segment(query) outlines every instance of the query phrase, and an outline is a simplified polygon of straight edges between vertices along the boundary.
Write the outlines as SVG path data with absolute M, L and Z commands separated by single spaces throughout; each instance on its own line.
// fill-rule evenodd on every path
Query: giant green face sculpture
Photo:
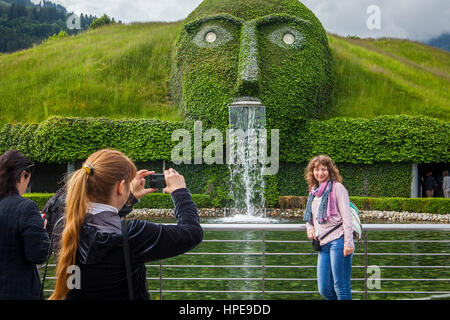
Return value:
M 191 119 L 203 120 L 204 124 L 213 127 L 224 128 L 228 123 L 228 106 L 236 99 L 247 97 L 259 98 L 266 107 L 267 127 L 282 129 L 288 119 L 317 117 L 328 102 L 332 85 L 331 75 L 332 61 L 326 34 L 320 22 L 309 9 L 296 0 L 206 0 L 186 18 L 175 48 L 171 82 L 171 93 L 177 104 L 184 110 L 187 117 Z

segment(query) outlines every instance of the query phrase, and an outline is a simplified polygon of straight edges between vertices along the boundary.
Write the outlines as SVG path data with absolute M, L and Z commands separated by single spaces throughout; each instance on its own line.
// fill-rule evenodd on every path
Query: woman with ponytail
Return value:
M 91 299 L 126 300 L 132 297 L 136 299 L 150 299 L 147 288 L 145 263 L 151 261 L 175 256 L 189 251 L 201 242 L 203 235 L 199 222 L 196 207 L 181 175 L 172 169 L 164 171 L 167 186 L 164 191 L 171 194 L 175 207 L 174 213 L 178 221 L 178 225 L 166 225 L 156 224 L 141 220 L 130 220 L 123 224 L 118 213 L 127 201 L 131 192 L 138 198 L 157 189 L 144 189 L 145 177 L 155 172 L 142 171 L 138 172 L 133 162 L 119 151 L 105 149 L 92 154 L 78 171 L 74 172 L 66 187 L 65 224 L 58 253 L 56 274 L 57 278 L 55 291 L 49 299 Z M 131 269 L 131 285 L 127 280 L 127 274 L 125 266 L 124 243 L 122 234 L 127 234 Z M 71 283 L 72 270 L 79 270 L 79 283 Z M 126 226 L 126 230 L 122 230 L 122 226 Z
M 310 192 L 303 219 L 306 223 L 308 238 L 316 241 L 316 248 L 321 250 L 318 253 L 317 276 L 319 291 L 322 296 L 329 300 L 352 300 L 350 281 L 352 266 L 352 255 L 354 250 L 353 231 L 353 226 L 350 208 L 350 202 L 348 192 L 342 183 L 342 179 L 336 166 L 330 157 L 323 154 L 312 159 L 305 170 L 305 178 L 308 183 Z M 318 243 L 321 248 L 317 248 Z

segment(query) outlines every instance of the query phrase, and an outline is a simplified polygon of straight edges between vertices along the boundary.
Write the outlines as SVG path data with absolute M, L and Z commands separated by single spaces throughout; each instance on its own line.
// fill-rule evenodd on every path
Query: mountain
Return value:
M 170 99 L 168 86 L 171 68 L 171 52 L 173 44 L 182 26 L 181 22 L 169 23 L 152 23 L 116 24 L 102 27 L 57 40 L 51 40 L 29 49 L 9 54 L 0 54 L 0 123 L 21 122 L 39 122 L 53 115 L 89 117 L 130 118 L 158 118 L 164 120 L 182 120 L 179 110 Z M 396 39 L 370 39 L 344 38 L 329 33 L 328 37 L 335 61 L 335 85 L 329 110 L 323 115 L 323 119 L 338 117 L 353 117 L 372 118 L 386 114 L 426 115 L 446 121 L 450 121 L 450 53 L 420 43 Z
M 27 7 L 39 7 L 55 8 L 66 13 L 67 12 L 66 8 L 61 5 L 53 3 L 54 2 L 44 0 L 39 3 L 40 4 L 35 4 L 30 0 L 1 0 L 0 2 L 4 2 L 9 4 L 13 4 L 20 5 Z
M 441 35 L 428 41 L 427 44 L 431 46 L 433 46 L 439 48 L 443 50 L 450 51 L 450 33 L 445 33 Z
M 80 30 L 75 29 L 71 30 L 67 27 L 67 20 L 73 13 L 68 13 L 66 9 L 62 6 L 49 1 L 44 1 L 38 4 L 34 4 L 29 0 L 0 0 L 0 52 L 12 52 L 30 47 L 41 42 L 54 34 L 64 31 L 70 34 L 75 34 L 88 28 L 92 21 L 98 17 L 83 15 L 80 16 Z

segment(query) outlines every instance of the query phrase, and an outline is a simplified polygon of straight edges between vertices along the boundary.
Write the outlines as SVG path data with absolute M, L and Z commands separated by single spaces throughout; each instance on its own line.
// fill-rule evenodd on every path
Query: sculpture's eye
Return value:
M 306 41 L 303 35 L 297 30 L 293 28 L 285 26 L 287 27 L 282 27 L 272 32 L 269 36 L 269 40 L 273 43 L 279 46 L 287 49 L 292 48 L 301 49 L 304 45 Z
M 293 44 L 295 40 L 295 36 L 291 33 L 287 32 L 289 33 L 286 33 L 283 37 L 283 42 L 288 45 L 292 45 Z
M 205 37 L 205 41 L 209 43 L 214 43 L 217 39 L 217 34 L 214 32 L 208 32 Z
M 209 25 L 203 27 L 196 35 L 193 39 L 193 41 L 197 46 L 202 47 L 213 48 L 224 44 L 228 42 L 234 38 L 229 31 L 224 28 L 220 26 L 214 25 Z

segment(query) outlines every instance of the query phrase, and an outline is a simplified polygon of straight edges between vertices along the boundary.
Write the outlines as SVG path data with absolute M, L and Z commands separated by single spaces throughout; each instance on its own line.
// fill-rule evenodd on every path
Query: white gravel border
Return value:
M 400 222 L 417 221 L 433 223 L 450 223 L 450 214 L 441 214 L 419 213 L 404 212 L 384 211 L 362 211 L 361 209 L 360 214 L 361 221 L 379 220 L 383 220 L 395 222 Z M 127 216 L 130 218 L 141 219 L 158 218 L 173 217 L 173 209 L 135 209 Z M 299 209 L 267 209 L 266 212 L 267 217 L 298 218 L 303 218 L 303 210 Z M 224 217 L 226 211 L 222 208 L 203 208 L 198 210 L 199 217 Z

